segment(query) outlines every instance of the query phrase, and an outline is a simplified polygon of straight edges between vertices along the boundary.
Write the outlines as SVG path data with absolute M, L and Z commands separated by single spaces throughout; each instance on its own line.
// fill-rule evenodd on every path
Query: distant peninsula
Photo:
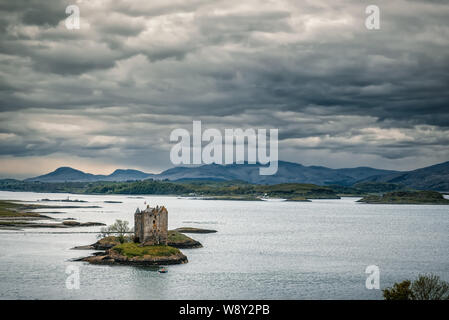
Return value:
M 51 217 L 34 212 L 31 210 L 40 209 L 54 209 L 77 208 L 100 208 L 97 206 L 68 206 L 40 205 L 17 201 L 7 200 L 0 200 L 0 229 L 18 231 L 27 228 L 70 228 L 77 227 L 100 226 L 105 226 L 105 223 L 95 222 L 80 222 L 76 221 L 72 218 L 66 218 L 62 220 L 55 219 Z M 52 214 L 56 212 L 48 212 Z
M 271 185 L 263 185 L 253 184 L 238 180 L 230 181 L 192 180 L 185 182 L 177 182 L 154 180 L 149 179 L 141 181 L 115 182 L 68 182 L 60 183 L 15 181 L 7 180 L 0 180 L 0 190 L 54 193 L 91 194 L 118 194 L 134 196 L 139 195 L 174 195 L 188 197 L 192 199 L 213 200 L 221 200 L 260 201 L 264 198 L 277 199 L 281 198 L 291 201 L 307 201 L 307 199 L 340 199 L 340 197 L 332 187 L 311 184 L 291 183 L 286 183 Z M 351 190 L 344 189 L 345 194 L 351 192 L 358 194 L 362 191 L 351 188 Z
M 444 197 L 441 193 L 434 191 L 401 191 L 395 192 L 386 193 L 382 195 L 370 195 L 366 196 L 357 202 L 373 204 L 424 204 L 449 205 L 449 200 L 444 198 Z

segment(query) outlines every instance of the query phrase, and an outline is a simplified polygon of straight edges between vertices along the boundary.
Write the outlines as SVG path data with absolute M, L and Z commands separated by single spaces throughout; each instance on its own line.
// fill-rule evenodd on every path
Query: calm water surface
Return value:
M 83 206 L 98 205 L 100 209 L 43 209 L 38 211 L 61 211 L 65 213 L 44 213 L 57 219 L 72 217 L 82 222 L 95 221 L 111 224 L 117 219 L 126 219 L 132 224 L 135 209 L 146 201 L 152 205 L 165 205 L 169 212 L 169 229 L 184 226 L 216 229 L 219 233 L 191 235 L 203 244 L 204 248 L 183 250 L 189 260 L 188 264 L 168 267 L 169 273 L 159 274 L 156 269 L 124 266 L 98 266 L 70 260 L 87 255 L 95 251 L 70 250 L 75 246 L 91 244 L 97 240 L 94 233 L 35 233 L 44 232 L 98 231 L 99 227 L 68 229 L 35 229 L 22 232 L 0 231 L 0 299 L 382 299 L 381 290 L 367 290 L 365 268 L 369 265 L 379 265 L 381 289 L 396 282 L 415 277 L 420 273 L 434 272 L 449 281 L 449 206 L 405 205 L 372 205 L 356 203 L 357 198 L 345 198 L 341 200 L 317 200 L 306 203 L 196 200 L 174 197 L 146 196 L 142 199 L 123 195 L 80 195 L 0 192 L 0 199 L 36 201 L 43 198 L 56 199 L 66 198 L 86 200 Z M 66 267 L 70 265 L 80 266 L 80 290 L 66 289 Z M 103 203 L 109 200 L 121 201 L 124 203 Z M 64 203 L 51 203 L 58 206 Z

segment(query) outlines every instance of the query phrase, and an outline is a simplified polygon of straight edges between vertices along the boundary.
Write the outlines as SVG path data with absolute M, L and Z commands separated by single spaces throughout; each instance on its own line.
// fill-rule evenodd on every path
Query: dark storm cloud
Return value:
M 60 14 L 65 12 L 65 8 L 70 4 L 69 1 L 48 0 L 44 1 L 34 0 L 16 0 L 12 1 L 3 1 L 0 5 L 0 11 L 3 14 L 12 14 L 18 16 L 20 22 L 26 25 L 51 26 L 56 26 L 65 17 Z
M 5 157 L 50 157 L 56 154 L 114 161 L 119 164 L 151 169 L 168 167 L 169 131 L 180 127 L 190 129 L 193 120 L 202 120 L 205 127 L 221 129 L 243 127 L 279 129 L 281 159 L 333 166 L 369 165 L 395 167 L 412 167 L 448 160 L 449 102 L 449 4 L 442 1 L 377 1 L 381 11 L 381 30 L 370 31 L 365 28 L 365 8 L 370 1 L 203 1 L 106 1 L 84 0 L 72 3 L 61 1 L 3 1 L 0 5 L 0 137 L 1 155 Z M 81 12 L 81 29 L 68 31 L 65 26 L 65 7 L 70 4 L 78 4 Z

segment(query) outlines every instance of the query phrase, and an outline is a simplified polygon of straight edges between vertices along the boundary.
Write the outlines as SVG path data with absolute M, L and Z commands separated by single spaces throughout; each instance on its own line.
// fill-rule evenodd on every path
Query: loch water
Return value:
M 158 273 L 157 268 L 145 267 L 89 265 L 83 262 L 73 262 L 72 259 L 89 255 L 95 251 L 70 250 L 76 246 L 87 245 L 96 241 L 96 233 L 101 227 L 90 227 L 63 229 L 28 229 L 24 231 L 12 231 L 0 230 L 0 299 L 382 299 L 381 290 L 368 290 L 365 285 L 368 276 L 365 272 L 368 265 L 377 265 L 380 271 L 380 287 L 384 288 L 396 282 L 416 277 L 419 273 L 435 273 L 448 282 L 449 276 L 449 205 L 376 205 L 357 203 L 358 198 L 344 198 L 340 200 L 314 200 L 310 202 L 282 202 L 203 200 L 163 196 L 91 195 L 14 192 L 2 192 L 0 198 L 36 202 L 41 199 L 76 199 L 88 201 L 69 205 L 96 206 L 101 208 L 59 209 L 38 209 L 45 214 L 59 220 L 74 218 L 81 222 L 95 221 L 110 224 L 117 219 L 128 220 L 132 226 L 134 212 L 137 207 L 144 208 L 144 200 L 152 206 L 165 205 L 169 211 L 169 229 L 182 226 L 215 229 L 217 233 L 188 235 L 204 244 L 203 248 L 182 250 L 189 260 L 188 264 L 168 266 L 168 273 Z M 79 289 L 67 289 L 66 282 L 69 275 L 65 272 L 74 266 L 79 270 Z M 64 205 L 68 203 L 51 202 L 52 205 Z M 122 203 L 105 203 L 105 201 L 116 201 Z

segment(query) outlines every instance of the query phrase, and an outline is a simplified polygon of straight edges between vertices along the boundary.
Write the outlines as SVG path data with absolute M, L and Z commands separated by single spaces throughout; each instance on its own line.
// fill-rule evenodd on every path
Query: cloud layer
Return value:
M 381 29 L 374 31 L 365 29 L 365 9 L 372 1 L 296 1 L 228 0 L 224 1 L 182 0 L 163 1 L 85 0 L 71 3 L 67 1 L 14 1 L 0 3 L 0 168 L 0 176 L 24 176 L 47 171 L 59 165 L 72 165 L 99 173 L 106 173 L 114 167 L 130 167 L 158 171 L 172 166 L 169 160 L 169 133 L 175 128 L 191 128 L 192 120 L 202 120 L 204 127 L 223 128 L 279 128 L 280 159 L 310 164 L 343 167 L 364 165 L 405 170 L 448 160 L 449 99 L 449 4 L 445 1 L 376 1 L 381 11 Z M 77 3 L 81 12 L 81 29 L 69 31 L 65 25 L 65 6 Z

